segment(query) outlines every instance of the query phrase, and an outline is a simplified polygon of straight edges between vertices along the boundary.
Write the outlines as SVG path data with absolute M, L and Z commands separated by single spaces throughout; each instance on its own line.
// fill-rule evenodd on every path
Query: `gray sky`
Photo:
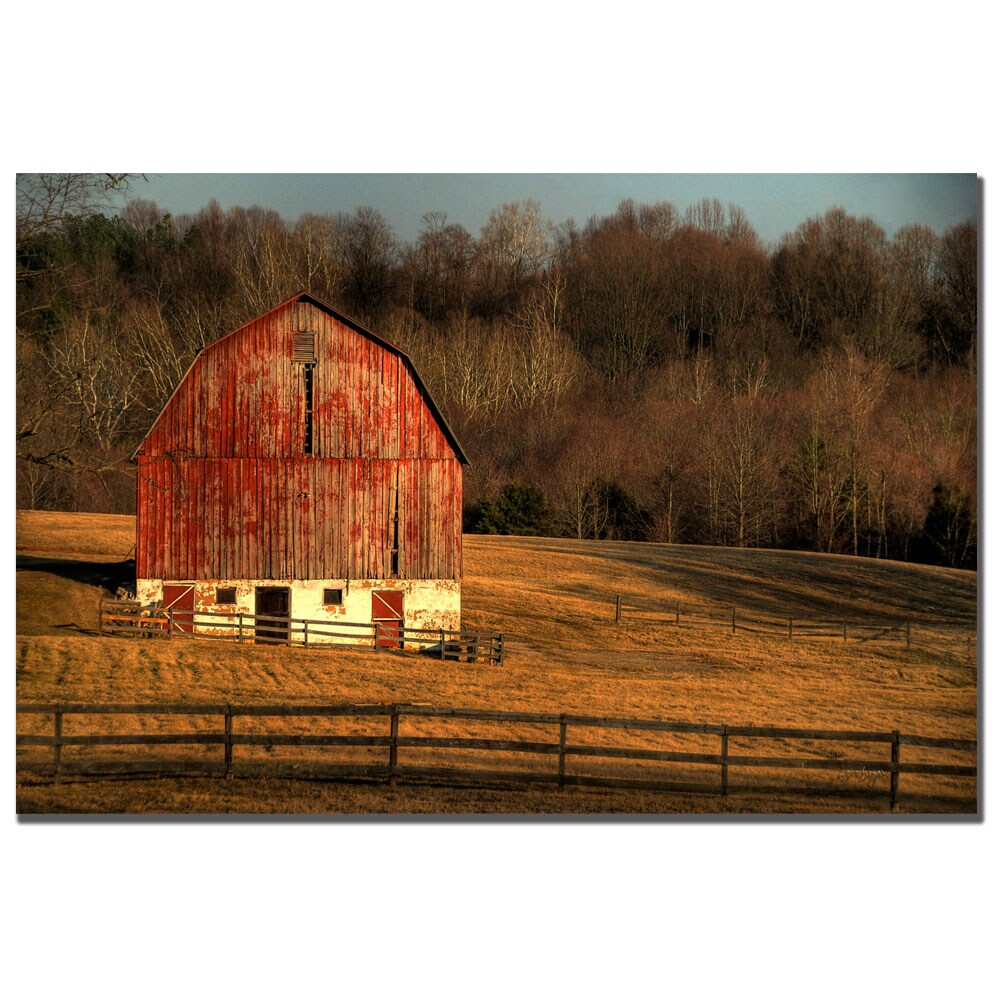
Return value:
M 352 211 L 363 204 L 376 208 L 387 218 L 399 239 L 411 241 L 418 235 L 423 214 L 439 210 L 477 236 L 491 209 L 505 202 L 534 198 L 541 203 L 544 214 L 558 224 L 570 218 L 581 224 L 590 216 L 610 214 L 622 199 L 633 197 L 639 203 L 667 200 L 681 210 L 706 197 L 739 204 L 764 242 L 773 242 L 809 218 L 840 204 L 853 215 L 869 216 L 890 234 L 907 223 L 925 223 L 937 232 L 977 216 L 979 189 L 975 174 L 313 174 L 218 174 L 150 174 L 133 188 L 132 196 L 154 201 L 163 210 L 176 215 L 196 211 L 214 198 L 224 208 L 259 204 L 292 221 L 304 212 Z

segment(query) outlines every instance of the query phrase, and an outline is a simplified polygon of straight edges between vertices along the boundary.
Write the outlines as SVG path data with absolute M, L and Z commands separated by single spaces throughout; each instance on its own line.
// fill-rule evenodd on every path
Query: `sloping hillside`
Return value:
M 240 703 L 418 702 L 454 707 L 650 718 L 703 723 L 890 730 L 967 739 L 976 737 L 978 696 L 974 636 L 977 579 L 974 573 L 842 557 L 645 544 L 465 536 L 464 619 L 476 627 L 504 632 L 509 639 L 503 667 L 449 663 L 408 655 L 376 655 L 369 651 L 293 650 L 214 642 L 119 639 L 96 636 L 97 601 L 129 568 L 121 562 L 131 542 L 131 517 L 24 513 L 18 515 L 17 692 L 21 701 L 160 702 L 187 700 Z M 734 634 L 727 620 L 674 622 L 677 601 L 686 608 L 739 606 L 741 615 L 832 617 L 845 620 L 934 619 L 936 640 L 916 626 L 908 649 L 899 630 L 874 641 L 768 633 L 741 628 Z M 520 801 L 524 809 L 592 810 L 595 800 L 561 799 L 555 803 L 543 797 Z M 672 809 L 663 799 L 642 800 L 617 808 Z M 615 623 L 615 597 L 621 594 L 625 608 L 622 622 Z M 419 809 L 411 795 L 400 808 Z M 460 731 L 481 736 L 471 725 Z
M 972 626 L 976 613 L 977 578 L 974 572 L 881 560 L 811 553 L 626 542 L 598 542 L 557 539 L 465 536 L 466 580 L 470 600 L 475 602 L 478 593 L 501 591 L 515 601 L 520 590 L 530 595 L 529 605 L 587 602 L 605 614 L 617 594 L 648 607 L 657 603 L 672 612 L 675 601 L 741 608 L 770 616 L 849 618 L 928 618 Z

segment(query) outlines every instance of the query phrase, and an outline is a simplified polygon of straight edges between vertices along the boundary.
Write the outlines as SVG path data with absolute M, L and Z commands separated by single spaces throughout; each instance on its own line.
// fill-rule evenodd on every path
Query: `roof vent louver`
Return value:
M 295 335 L 293 359 L 295 363 L 313 364 L 316 362 L 315 339 L 315 334 L 310 332 L 297 332 Z

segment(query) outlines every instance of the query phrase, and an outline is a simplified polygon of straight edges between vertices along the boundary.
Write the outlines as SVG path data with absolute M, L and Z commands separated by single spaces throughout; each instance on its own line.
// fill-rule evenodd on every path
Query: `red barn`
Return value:
M 176 611 L 212 611 L 352 622 L 401 621 L 407 627 L 460 628 L 462 467 L 468 460 L 405 353 L 311 295 L 302 293 L 202 349 L 133 456 L 137 469 L 136 597 L 145 604 L 161 601 Z

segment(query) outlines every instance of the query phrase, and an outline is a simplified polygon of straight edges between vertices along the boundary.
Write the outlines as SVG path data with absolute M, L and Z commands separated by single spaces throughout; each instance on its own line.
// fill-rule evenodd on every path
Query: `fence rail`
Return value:
M 267 645 L 337 648 L 346 645 L 368 646 L 378 652 L 394 649 L 409 649 L 444 660 L 504 664 L 504 634 L 480 633 L 465 629 L 454 630 L 408 627 L 393 622 L 379 621 L 365 623 L 284 617 L 271 614 L 232 613 L 202 610 L 176 610 L 157 607 L 146 608 L 136 602 L 101 599 L 99 610 L 99 634 L 133 637 L 211 639 Z
M 906 734 L 896 731 L 854 731 L 762 726 L 741 726 L 545 713 L 507 712 L 407 704 L 347 705 L 101 704 L 49 702 L 17 704 L 18 716 L 52 715 L 52 734 L 17 732 L 17 748 L 52 748 L 52 760 L 18 758 L 18 771 L 58 775 L 149 774 L 213 774 L 251 776 L 318 776 L 380 780 L 395 784 L 399 779 L 432 780 L 455 783 L 524 783 L 712 793 L 774 792 L 821 795 L 846 793 L 884 796 L 893 811 L 898 801 L 901 774 L 976 779 L 977 764 L 900 760 L 903 746 L 977 756 L 977 741 Z M 220 717 L 219 729 L 186 732 L 64 733 L 67 716 Z M 236 732 L 235 720 L 322 718 L 388 719 L 388 732 L 372 734 L 260 732 Z M 718 739 L 718 751 L 696 752 L 569 740 L 569 730 L 627 730 L 639 734 L 662 733 Z M 399 762 L 400 752 L 439 752 L 473 751 L 556 759 L 555 766 L 515 770 L 426 761 Z M 63 748 L 129 747 L 221 747 L 223 758 L 65 760 Z M 384 762 L 315 759 L 281 762 L 233 759 L 235 748 L 349 748 L 388 751 Z M 535 731 L 530 739 L 514 732 L 509 737 L 400 733 L 400 723 L 412 719 L 471 722 L 555 728 L 549 737 Z M 859 774 L 873 785 L 870 789 L 788 784 L 732 783 L 729 769 L 838 772 L 840 782 Z M 606 760 L 718 768 L 717 780 L 691 780 L 690 774 L 648 776 L 648 771 L 607 774 L 567 773 L 568 760 Z M 793 754 L 735 752 L 729 741 L 794 741 L 888 745 L 888 759 L 881 759 L 874 749 L 860 758 L 834 756 L 829 749 L 810 757 L 811 747 L 798 746 Z M 975 801 L 975 793 L 957 798 Z
M 948 619 L 915 617 L 893 621 L 864 619 L 857 616 L 813 618 L 793 614 L 789 616 L 757 613 L 732 605 L 711 605 L 692 602 L 665 602 L 624 603 L 622 595 L 615 595 L 614 618 L 616 623 L 628 621 L 645 624 L 687 625 L 724 628 L 731 632 L 771 634 L 792 638 L 829 638 L 862 644 L 874 641 L 894 641 L 902 643 L 907 647 L 961 649 L 968 662 L 975 658 L 976 620 L 964 618 Z

